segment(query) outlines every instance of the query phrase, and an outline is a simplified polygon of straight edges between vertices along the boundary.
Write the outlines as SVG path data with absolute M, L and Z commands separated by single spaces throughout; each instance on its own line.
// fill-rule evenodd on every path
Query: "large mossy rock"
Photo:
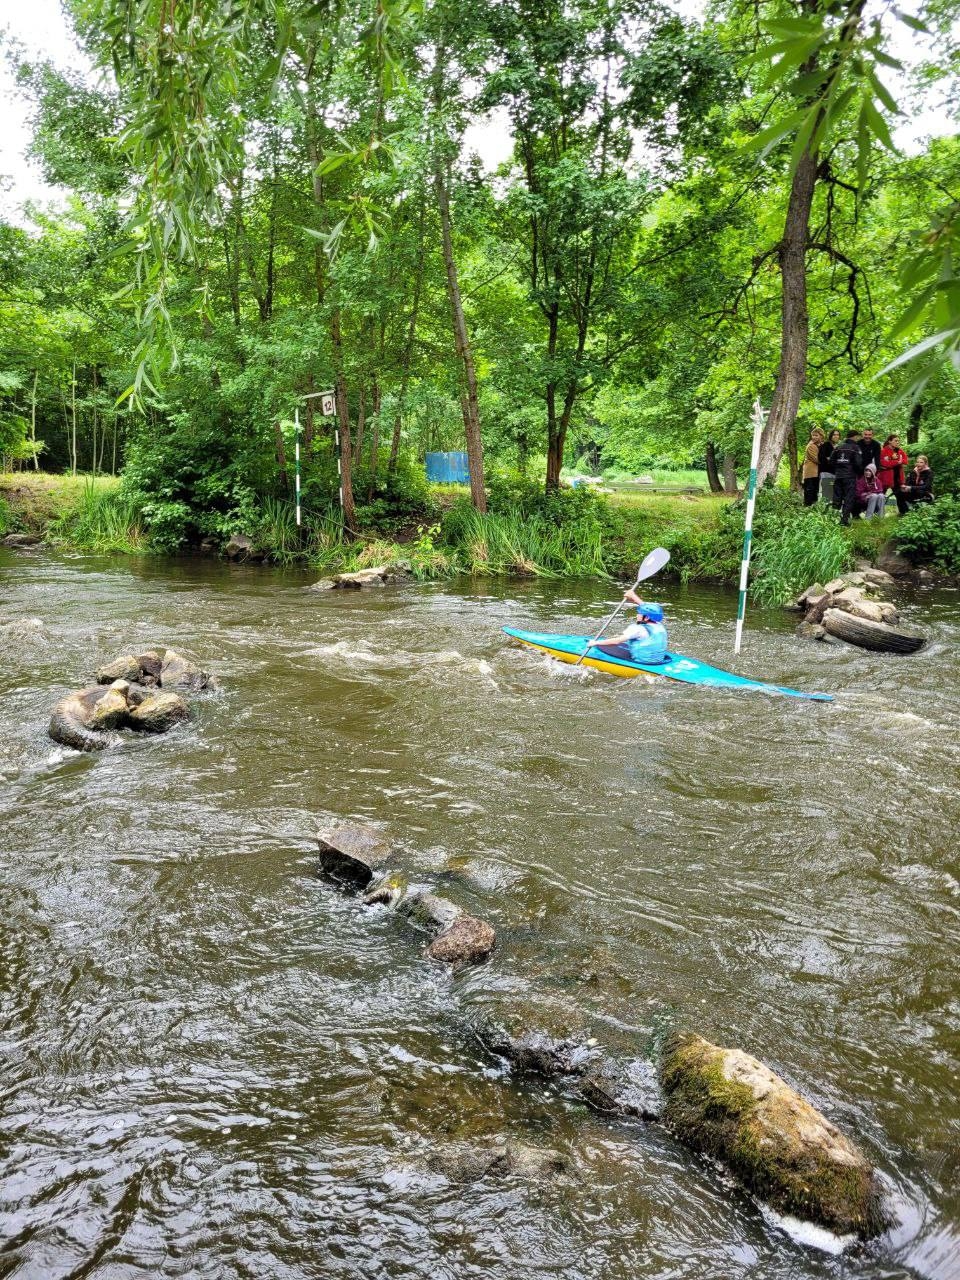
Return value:
M 660 1072 L 666 1100 L 665 1119 L 678 1137 L 693 1148 L 723 1160 L 748 1188 L 777 1210 L 822 1225 L 842 1235 L 855 1233 L 865 1238 L 878 1232 L 885 1225 L 877 1173 L 859 1149 L 781 1078 L 762 1063 L 739 1049 L 719 1047 L 696 1035 L 682 1035 L 668 1043 Z
M 189 709 L 185 701 L 177 694 L 167 691 L 162 691 L 148 696 L 139 701 L 128 713 L 127 721 L 130 727 L 141 732 L 156 733 L 164 733 L 177 724 L 189 719 Z

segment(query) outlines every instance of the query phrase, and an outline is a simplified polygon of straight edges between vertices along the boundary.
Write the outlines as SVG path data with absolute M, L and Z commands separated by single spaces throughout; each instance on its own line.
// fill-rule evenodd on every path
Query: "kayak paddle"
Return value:
M 670 552 L 664 548 L 660 547 L 654 549 L 646 556 L 639 569 L 637 578 L 631 589 L 635 591 L 641 582 L 653 576 L 665 566 L 670 558 Z M 578 666 L 582 663 L 588 652 L 604 633 L 627 601 L 621 600 L 612 614 L 606 620 L 596 634 L 586 646 L 574 665 Z

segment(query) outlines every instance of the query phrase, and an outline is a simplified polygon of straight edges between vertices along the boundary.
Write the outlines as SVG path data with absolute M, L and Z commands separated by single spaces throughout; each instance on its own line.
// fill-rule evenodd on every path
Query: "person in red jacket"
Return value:
M 884 493 L 889 489 L 893 489 L 894 495 L 902 487 L 904 480 L 904 469 L 908 463 L 908 455 L 901 449 L 898 435 L 894 434 L 887 437 L 880 451 L 880 463 L 878 478 Z

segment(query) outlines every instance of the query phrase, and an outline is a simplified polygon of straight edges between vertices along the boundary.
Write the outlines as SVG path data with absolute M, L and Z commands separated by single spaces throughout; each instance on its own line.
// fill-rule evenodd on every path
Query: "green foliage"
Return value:
M 99 553 L 136 553 L 147 549 L 147 538 L 143 513 L 135 499 L 118 488 L 106 488 L 98 484 L 91 476 L 85 480 L 78 502 L 73 508 L 50 523 L 46 532 L 52 541 L 65 543 L 74 548 Z
M 784 604 L 812 583 L 830 581 L 852 564 L 850 541 L 839 524 L 835 514 L 813 507 L 781 512 L 763 522 L 763 532 L 757 535 L 751 596 L 763 605 Z
M 896 531 L 896 542 L 904 552 L 921 560 L 929 561 L 946 571 L 954 573 L 960 571 L 960 497 L 944 497 L 931 504 L 918 504 L 899 520 Z
M 595 575 L 605 573 L 601 522 L 584 508 L 578 513 L 570 510 L 562 520 L 545 510 L 531 514 L 520 511 L 491 511 L 484 516 L 477 512 L 463 499 L 444 515 L 442 526 L 443 543 L 454 549 L 464 568 L 473 573 L 512 574 L 536 576 Z

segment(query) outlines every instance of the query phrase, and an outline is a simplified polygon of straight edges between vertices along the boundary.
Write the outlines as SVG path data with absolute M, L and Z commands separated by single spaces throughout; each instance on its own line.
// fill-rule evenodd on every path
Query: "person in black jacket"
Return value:
M 907 475 L 907 483 L 894 492 L 900 516 L 906 514 L 912 504 L 919 502 L 933 502 L 933 473 L 925 455 L 918 455 L 914 469 Z
M 841 437 L 839 431 L 834 429 L 820 446 L 818 457 L 818 466 L 820 482 L 820 500 L 827 504 L 832 503 L 834 474 L 832 468 L 831 461 L 834 450 L 839 445 Z
M 864 467 L 872 463 L 879 473 L 880 467 L 880 456 L 881 444 L 874 437 L 873 428 L 864 428 L 860 446 Z
M 856 479 L 864 473 L 864 461 L 859 442 L 861 433 L 855 429 L 848 432 L 846 438 L 834 451 L 830 462 L 835 475 L 833 495 L 833 507 L 841 510 L 841 525 L 849 525 L 856 497 Z

